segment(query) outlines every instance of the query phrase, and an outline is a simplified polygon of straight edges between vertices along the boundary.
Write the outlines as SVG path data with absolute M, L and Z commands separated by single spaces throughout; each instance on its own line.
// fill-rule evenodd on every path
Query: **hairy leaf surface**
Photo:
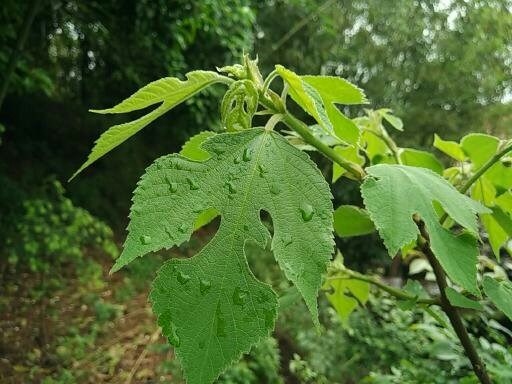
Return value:
M 472 293 L 479 295 L 476 280 L 477 249 L 475 236 L 479 233 L 475 213 L 490 211 L 479 203 L 460 193 L 440 176 L 426 169 L 407 166 L 382 164 L 367 168 L 368 176 L 362 185 L 361 189 L 365 205 L 382 238 L 391 256 L 394 256 L 399 249 L 417 238 L 419 231 L 413 219 L 413 214 L 418 214 L 425 223 L 429 235 L 432 250 L 451 279 Z M 472 235 L 456 235 L 440 225 L 438 216 L 433 205 L 437 201 L 453 220 L 469 231 Z
M 308 156 L 291 145 L 280 134 L 259 129 L 250 129 L 239 132 L 220 134 L 210 138 L 202 146 L 212 156 L 204 162 L 193 161 L 178 155 L 163 156 L 149 167 L 135 190 L 128 235 L 123 253 L 114 266 L 114 272 L 134 259 L 150 252 L 180 244 L 189 239 L 198 214 L 208 208 L 216 208 L 221 214 L 220 228 L 211 241 L 194 257 L 184 260 L 173 259 L 162 267 L 154 283 L 150 297 L 162 331 L 175 346 L 189 383 L 210 383 L 228 364 L 261 338 L 267 336 L 273 327 L 276 315 L 277 297 L 271 288 L 257 280 L 249 269 L 244 252 L 245 243 L 250 240 L 264 247 L 271 235 L 260 220 L 260 211 L 269 212 L 273 225 L 272 251 L 280 266 L 302 295 L 316 323 L 317 321 L 317 293 L 321 283 L 321 276 L 333 250 L 332 227 L 332 206 L 329 188 L 322 175 Z
M 336 106 L 336 104 L 359 104 L 366 103 L 367 101 L 363 91 L 349 82 L 339 77 L 327 76 L 311 76 L 300 76 L 303 80 L 314 88 L 320 95 L 322 99 L 329 119 L 337 136 L 348 143 L 356 145 L 360 135 L 359 129 L 355 123 L 344 115 Z
M 193 71 L 186 74 L 187 79 L 184 81 L 174 77 L 168 77 L 157 80 L 148 84 L 120 103 L 111 108 L 100 110 L 91 110 L 92 112 L 104 114 L 111 113 L 124 113 L 146 108 L 157 103 L 161 103 L 156 109 L 133 121 L 113 126 L 103 133 L 96 142 L 87 160 L 75 173 L 71 178 L 73 178 L 79 173 L 94 162 L 142 129 L 157 118 L 165 113 L 174 107 L 210 85 L 219 82 L 226 82 L 227 78 L 211 71 Z

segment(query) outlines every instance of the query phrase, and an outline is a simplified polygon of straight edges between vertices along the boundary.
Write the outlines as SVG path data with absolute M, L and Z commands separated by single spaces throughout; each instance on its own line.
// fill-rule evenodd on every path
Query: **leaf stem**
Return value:
M 327 278 L 327 280 L 353 279 L 369 283 L 377 287 L 395 297 L 402 300 L 416 300 L 417 304 L 436 305 L 440 305 L 440 301 L 436 298 L 428 299 L 421 299 L 402 290 L 388 285 L 375 278 L 350 270 L 344 270 L 345 276 Z
M 278 75 L 278 74 L 277 70 L 274 70 L 265 78 L 262 89 L 262 93 L 265 95 L 267 92 L 271 83 Z
M 391 152 L 397 164 L 402 164 L 402 162 L 400 158 L 399 149 L 393 139 L 386 134 L 382 134 L 374 131 L 370 129 L 365 129 L 363 130 L 372 134 L 384 142 Z
M 488 375 L 484 364 L 475 348 L 463 323 L 457 308 L 451 305 L 446 295 L 447 281 L 445 273 L 442 267 L 430 248 L 429 240 L 429 236 L 422 221 L 417 221 L 418 227 L 423 238 L 420 245 L 423 252 L 432 266 L 440 292 L 441 307 L 448 317 L 452 326 L 464 349 L 472 365 L 474 371 L 479 380 L 483 384 L 492 384 Z

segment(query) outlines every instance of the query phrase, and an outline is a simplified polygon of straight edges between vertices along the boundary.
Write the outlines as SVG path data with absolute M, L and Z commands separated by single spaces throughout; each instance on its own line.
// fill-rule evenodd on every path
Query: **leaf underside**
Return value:
M 382 164 L 366 168 L 369 176 L 362 185 L 361 189 L 365 205 L 392 258 L 402 247 L 417 239 L 419 232 L 412 215 L 418 214 L 424 222 L 429 235 L 432 250 L 451 279 L 475 295 L 479 295 L 476 280 L 476 267 L 478 251 L 475 238 L 478 232 L 476 213 L 489 211 L 477 202 L 460 193 L 440 176 L 427 169 L 398 165 L 386 165 Z M 438 201 L 450 217 L 472 234 L 457 235 L 442 227 L 433 205 Z
M 193 71 L 186 74 L 187 79 L 184 81 L 174 77 L 168 77 L 157 80 L 148 84 L 123 101 L 112 108 L 101 110 L 91 110 L 91 112 L 104 114 L 111 113 L 113 114 L 129 112 L 146 108 L 155 104 L 161 103 L 159 106 L 148 113 L 137 119 L 129 122 L 113 126 L 106 131 L 99 137 L 94 146 L 86 161 L 73 175 L 70 179 L 72 179 L 91 164 L 138 132 L 153 121 L 174 107 L 210 85 L 219 82 L 225 82 L 226 78 L 214 72 L 208 71 Z
M 154 311 L 164 334 L 175 347 L 189 384 L 212 382 L 225 367 L 273 329 L 277 306 L 277 298 L 271 287 L 258 281 L 249 269 L 244 252 L 246 241 L 253 241 L 264 248 L 271 236 L 259 217 L 262 210 L 270 214 L 273 225 L 272 250 L 277 261 L 288 279 L 292 281 L 303 297 L 316 323 L 318 317 L 316 298 L 327 263 L 333 250 L 332 219 L 332 207 L 330 190 L 322 175 L 306 154 L 293 147 L 280 134 L 259 129 L 249 129 L 240 132 L 220 134 L 210 138 L 202 146 L 211 156 L 204 162 L 190 160 L 178 155 L 170 155 L 160 158 L 147 169 L 134 193 L 129 232 L 123 252 L 112 270 L 116 271 L 134 259 L 150 252 L 178 245 L 189 239 L 193 231 L 193 224 L 202 211 L 212 207 L 220 212 L 221 220 L 219 229 L 211 241 L 197 254 L 189 259 L 174 259 L 167 262 L 157 274 L 150 296 Z

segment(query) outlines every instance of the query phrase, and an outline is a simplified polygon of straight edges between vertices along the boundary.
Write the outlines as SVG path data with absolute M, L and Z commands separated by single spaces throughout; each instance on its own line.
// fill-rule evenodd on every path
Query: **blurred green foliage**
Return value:
M 97 248 L 113 258 L 117 257 L 118 249 L 113 240 L 113 233 L 107 225 L 90 215 L 86 210 L 74 206 L 70 200 L 64 196 L 64 189 L 58 181 L 53 180 L 46 183 L 38 197 L 24 200 L 22 213 L 15 221 L 8 232 L 4 234 L 5 243 L 0 251 L 10 265 L 21 270 L 28 267 L 33 272 L 37 271 L 46 272 L 65 263 L 78 264 L 83 261 L 85 248 Z

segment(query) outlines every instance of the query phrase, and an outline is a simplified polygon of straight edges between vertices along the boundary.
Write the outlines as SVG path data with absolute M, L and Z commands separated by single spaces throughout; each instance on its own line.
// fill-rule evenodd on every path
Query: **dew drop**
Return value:
M 152 240 L 150 236 L 146 235 L 142 235 L 140 238 L 140 240 L 143 245 L 147 245 L 151 243 Z
M 228 188 L 229 192 L 233 194 L 237 192 L 237 191 L 232 181 L 227 182 L 226 184 Z
M 246 224 L 244 225 L 243 226 L 244 231 L 247 231 L 245 232 L 249 231 L 249 226 Z
M 175 347 L 179 347 L 181 343 L 179 336 L 177 333 L 175 326 L 171 323 L 171 333 L 168 337 L 168 339 L 169 343 Z
M 284 245 L 285 246 L 286 246 L 290 245 L 293 241 L 292 235 L 286 234 L 282 236 L 282 241 Z
M 225 337 L 226 335 L 226 321 L 222 314 L 219 310 L 217 310 L 216 319 L 217 323 L 216 330 L 216 335 L 220 337 Z
M 279 184 L 273 183 L 270 188 L 270 190 L 271 194 L 276 195 L 278 195 L 281 191 L 279 186 L 277 185 Z
M 199 186 L 195 180 L 191 178 L 187 178 L 187 181 L 189 185 L 191 191 L 192 190 L 198 190 L 199 188 Z
M 239 164 L 242 160 L 242 159 L 239 155 L 235 157 L 234 160 L 234 164 Z
M 169 189 L 171 193 L 173 193 L 177 192 L 178 188 L 178 184 L 175 182 L 170 182 L 169 185 Z
M 187 224 L 183 223 L 178 227 L 179 232 L 184 233 L 186 232 L 188 228 Z
M 252 152 L 250 148 L 248 147 L 244 149 L 243 156 L 243 160 L 246 162 L 250 161 L 252 157 Z
M 233 295 L 233 301 L 235 305 L 243 306 L 247 298 L 248 292 L 237 287 L 234 292 Z
M 186 284 L 189 280 L 190 282 L 191 277 L 190 275 L 183 273 L 185 272 L 180 271 L 179 273 L 178 271 L 177 278 L 178 282 L 183 285 L 184 284 Z
M 313 218 L 314 212 L 313 208 L 310 204 L 304 203 L 302 203 L 299 209 L 300 209 L 301 214 L 303 221 L 307 222 L 311 220 Z
M 209 291 L 211 287 L 211 283 L 209 280 L 203 279 L 201 280 L 200 281 L 200 291 L 202 295 L 204 295 Z
M 213 146 L 212 150 L 215 154 L 220 155 L 224 153 L 225 152 L 225 148 L 224 147 L 219 145 L 214 145 L 216 146 Z
M 259 164 L 258 167 L 260 177 L 265 177 L 265 174 L 268 172 L 263 165 Z

